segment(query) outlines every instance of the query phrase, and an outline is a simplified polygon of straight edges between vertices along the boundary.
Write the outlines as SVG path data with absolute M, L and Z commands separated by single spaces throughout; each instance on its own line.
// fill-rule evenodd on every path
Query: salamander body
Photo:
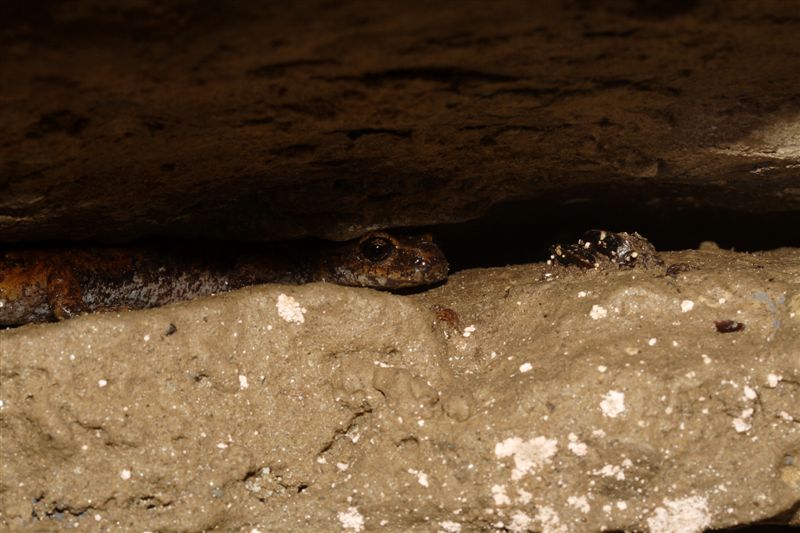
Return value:
M 22 250 L 0 251 L 0 327 L 61 320 L 86 312 L 149 308 L 262 283 L 305 283 L 317 281 L 390 290 L 427 285 L 445 280 L 449 264 L 440 249 L 427 237 L 401 237 L 382 232 L 374 232 L 355 240 L 342 243 L 326 243 L 312 248 L 286 244 L 269 246 L 223 246 L 210 250 L 193 247 L 159 247 Z

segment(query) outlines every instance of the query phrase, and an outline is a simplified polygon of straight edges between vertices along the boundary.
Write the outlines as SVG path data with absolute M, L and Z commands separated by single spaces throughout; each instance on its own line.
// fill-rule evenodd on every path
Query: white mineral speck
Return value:
M 151 339 L 150 334 L 145 334 L 143 337 L 144 342 L 147 342 Z
M 657 338 L 653 337 L 655 338 L 650 338 L 648 341 L 648 345 L 651 346 L 655 346 L 657 342 Z
M 605 477 L 612 477 L 618 480 L 625 480 L 625 475 L 623 467 L 616 465 L 607 464 L 601 468 L 592 471 L 592 475 L 599 475 Z
M 506 489 L 504 485 L 493 485 L 491 488 L 492 495 L 495 503 L 495 505 L 508 505 L 512 502 L 506 493 Z
M 704 364 L 709 364 L 713 361 L 712 360 L 707 354 L 701 354 Z
M 750 423 L 745 420 L 741 418 L 733 418 L 732 424 L 735 430 L 739 433 L 743 433 L 748 431 L 753 427 Z
M 463 337 L 470 337 L 472 333 L 476 331 L 476 326 L 474 325 L 470 325 L 465 328 L 462 333 Z
M 590 311 L 589 316 L 594 320 L 598 320 L 607 317 L 608 313 L 607 309 L 599 305 L 593 305 Z
M 612 418 L 615 418 L 626 410 L 624 402 L 625 394 L 619 391 L 611 390 L 604 396 L 604 399 L 599 403 L 604 416 Z
M 579 298 L 583 298 L 586 297 L 588 293 L 585 291 L 580 291 L 577 293 L 577 297 Z
M 682 499 L 675 500 L 663 499 L 664 506 L 656 508 L 652 516 L 646 520 L 651 533 L 699 533 L 709 526 L 711 518 L 708 509 L 707 499 L 699 496 L 693 496 Z
M 531 370 L 532 368 L 532 364 L 528 362 L 527 362 L 520 365 L 519 370 L 521 373 L 525 373 Z
M 126 469 L 123 469 L 120 473 L 120 478 L 123 480 L 128 480 L 130 479 L 132 474 L 130 470 Z
M 417 476 L 418 483 L 424 487 L 429 487 L 428 475 L 423 472 L 413 469 L 407 469 L 408 473 Z
M 782 376 L 770 373 L 767 377 L 767 385 L 771 388 L 775 388 L 782 379 Z
M 686 299 L 688 300 L 685 300 L 681 301 L 680 306 L 682 312 L 688 312 L 692 310 L 694 306 L 694 302 L 691 300 Z
M 439 523 L 440 531 L 447 533 L 460 533 L 461 529 L 461 524 L 456 522 L 450 521 L 444 521 Z
M 586 444 L 578 441 L 578 437 L 573 433 L 569 433 L 568 438 L 569 442 L 567 446 L 570 451 L 574 454 L 578 456 L 586 456 L 588 448 Z
M 516 503 L 525 505 L 531 502 L 533 495 L 529 492 L 519 487 L 517 490 L 518 497 L 516 499 Z
M 516 532 L 524 532 L 529 531 L 532 519 L 526 514 L 520 511 L 516 511 L 512 516 L 512 521 L 509 525 L 509 531 Z
M 247 389 L 249 385 L 248 386 L 248 381 L 246 376 L 244 375 L 239 375 L 238 377 L 240 388 L 241 389 Z
M 753 400 L 757 398 L 757 394 L 755 390 L 752 388 L 748 386 L 744 386 L 743 389 L 744 398 L 748 400 Z
M 794 417 L 786 412 L 787 411 L 779 411 L 779 416 L 782 420 L 790 422 L 794 421 Z
M 281 293 L 278 297 L 276 305 L 279 316 L 286 321 L 291 323 L 302 324 L 304 321 L 304 316 L 306 309 L 301 307 L 297 301 L 292 297 Z
M 607 366 L 603 365 L 599 365 L 597 368 L 598 371 L 602 373 L 606 372 L 607 370 Z
M 538 509 L 535 519 L 539 521 L 542 525 L 541 533 L 566 533 L 565 526 L 561 522 L 560 518 L 556 511 L 551 507 L 547 506 L 543 506 Z
M 358 532 L 362 531 L 364 527 L 364 518 L 359 512 L 356 507 L 349 507 L 347 511 L 339 512 L 337 516 L 343 528 Z
M 98 379 L 98 386 L 102 388 L 103 387 L 107 386 L 108 382 L 104 379 L 100 379 L 99 381 Z
M 567 503 L 574 508 L 585 514 L 589 512 L 591 508 L 585 496 L 569 496 L 567 499 Z
M 518 437 L 512 437 L 496 444 L 495 449 L 495 453 L 498 458 L 502 458 L 513 456 L 515 465 L 511 476 L 512 480 L 519 480 L 525 475 L 534 471 L 539 467 L 549 462 L 557 450 L 557 441 L 554 439 L 548 439 L 542 435 L 525 441 Z
M 420 472 L 417 476 L 417 480 L 422 487 L 427 487 L 428 485 L 428 474 L 424 473 L 425 472 Z

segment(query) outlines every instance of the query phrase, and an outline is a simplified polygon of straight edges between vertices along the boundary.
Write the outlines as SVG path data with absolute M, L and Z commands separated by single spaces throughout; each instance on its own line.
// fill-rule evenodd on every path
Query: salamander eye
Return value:
M 373 237 L 366 240 L 359 245 L 362 253 L 369 261 L 378 262 L 385 260 L 394 250 L 394 246 L 390 240 L 382 237 Z

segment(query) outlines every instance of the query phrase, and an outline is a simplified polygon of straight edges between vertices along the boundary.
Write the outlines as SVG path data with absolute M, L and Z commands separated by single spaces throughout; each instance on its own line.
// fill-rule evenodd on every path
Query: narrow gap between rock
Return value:
M 700 208 L 653 211 L 645 206 L 620 203 L 616 205 L 593 205 L 588 203 L 560 204 L 529 201 L 493 207 L 485 216 L 472 221 L 429 228 L 450 262 L 452 272 L 471 268 L 494 267 L 543 261 L 549 258 L 549 248 L 552 244 L 575 242 L 587 229 L 604 229 L 613 231 L 638 232 L 652 242 L 659 251 L 696 249 L 703 243 L 714 243 L 721 248 L 745 252 L 800 246 L 800 213 L 745 214 L 721 209 Z

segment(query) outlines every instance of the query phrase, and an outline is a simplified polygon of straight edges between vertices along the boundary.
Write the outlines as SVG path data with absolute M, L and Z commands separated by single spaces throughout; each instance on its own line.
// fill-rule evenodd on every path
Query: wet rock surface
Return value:
M 83 531 L 191 531 L 216 528 L 228 531 L 316 530 L 323 531 L 547 531 L 643 530 L 654 533 L 695 532 L 764 520 L 797 525 L 800 496 L 800 253 L 787 249 L 753 255 L 711 250 L 661 254 L 666 264 L 659 268 L 584 270 L 541 263 L 457 272 L 443 286 L 409 297 L 323 284 L 296 286 L 267 285 L 155 310 L 91 315 L 60 323 L 0 330 L 0 430 L 3 452 L 0 474 L 0 524 L 16 531 L 49 531 L 77 526 Z M 744 330 L 719 333 L 715 321 L 740 321 Z
M 541 204 L 587 202 L 606 207 L 624 202 L 667 214 L 676 209 L 724 207 L 738 213 L 781 213 L 800 209 L 798 128 L 800 68 L 796 37 L 800 24 L 793 2 L 706 1 L 660 2 L 622 0 L 610 1 L 493 2 L 491 7 L 460 2 L 405 2 L 402 11 L 391 3 L 310 1 L 291 4 L 125 1 L 106 9 L 92 2 L 44 3 L 7 2 L 0 9 L 0 78 L 4 87 L 0 108 L 0 241 L 79 239 L 128 240 L 152 235 L 272 240 L 314 235 L 343 240 L 378 227 L 425 225 L 474 219 L 492 205 L 509 200 L 534 199 Z

